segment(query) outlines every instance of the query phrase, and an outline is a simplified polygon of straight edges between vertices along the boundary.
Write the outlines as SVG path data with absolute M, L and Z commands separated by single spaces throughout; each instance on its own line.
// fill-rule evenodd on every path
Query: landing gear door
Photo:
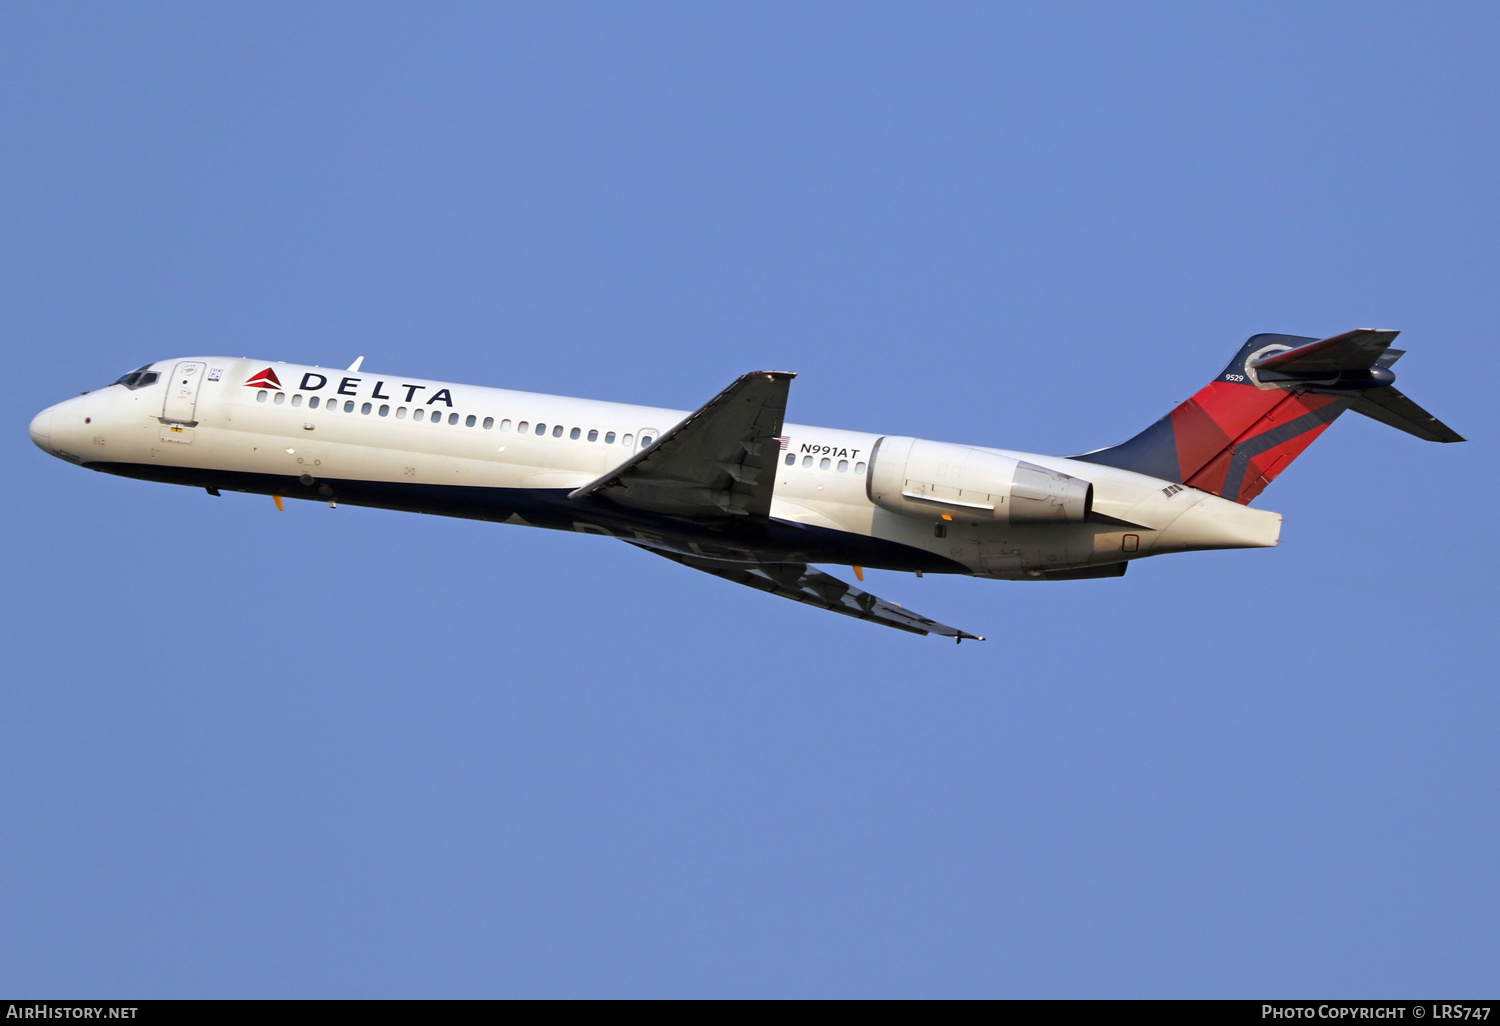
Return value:
M 199 388 L 203 378 L 206 363 L 192 361 L 182 361 L 176 365 L 168 382 L 161 420 L 168 423 L 195 424 L 195 410 Z

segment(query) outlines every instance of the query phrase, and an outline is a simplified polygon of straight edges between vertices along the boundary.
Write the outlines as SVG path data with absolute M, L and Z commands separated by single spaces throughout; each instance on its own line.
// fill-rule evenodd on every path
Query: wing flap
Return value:
M 754 372 L 742 376 L 709 402 L 660 437 L 656 443 L 599 478 L 571 492 L 569 499 L 603 498 L 627 507 L 680 516 L 768 516 L 775 477 L 772 466 L 780 451 L 776 440 L 781 433 L 792 372 Z
M 638 547 L 684 565 L 736 583 L 835 612 L 919 635 L 935 634 L 953 638 L 960 643 L 964 639 L 985 640 L 979 636 L 919 615 L 854 587 L 832 576 L 799 563 L 748 563 L 690 555 L 632 542 Z

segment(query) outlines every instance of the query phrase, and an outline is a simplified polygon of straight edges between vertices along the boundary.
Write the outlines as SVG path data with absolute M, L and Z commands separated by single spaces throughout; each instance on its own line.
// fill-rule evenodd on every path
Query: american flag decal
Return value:
M 790 441 L 789 436 L 777 436 L 777 440 L 779 444 L 779 450 L 784 451 L 787 449 Z

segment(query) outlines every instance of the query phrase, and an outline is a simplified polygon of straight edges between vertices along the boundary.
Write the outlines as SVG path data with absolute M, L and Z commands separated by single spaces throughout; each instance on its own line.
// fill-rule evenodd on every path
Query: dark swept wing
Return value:
M 769 516 L 789 383 L 795 375 L 787 372 L 754 372 L 744 375 L 650 446 L 602 477 L 569 493 L 569 499 L 605 498 L 624 506 L 672 515 L 697 516 Z
M 839 613 L 920 635 L 934 634 L 957 639 L 985 640 L 978 636 L 924 617 L 851 586 L 840 580 L 800 563 L 747 563 L 683 554 L 633 542 L 641 548 L 685 565 L 737 583 Z

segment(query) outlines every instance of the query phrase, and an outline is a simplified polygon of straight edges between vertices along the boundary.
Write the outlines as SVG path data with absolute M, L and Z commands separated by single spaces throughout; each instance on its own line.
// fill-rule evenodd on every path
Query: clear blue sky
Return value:
M 1469 995 L 1493 993 L 1500 978 L 1494 384 L 1500 16 L 1495 5 L 774 5 L 11 5 L 0 8 L 0 328 L 8 369 L 0 733 L 0 993 L 46 996 L 927 995 Z M 1279 549 L 1152 558 L 1117 581 L 1028 584 L 871 572 L 872 591 L 992 640 L 960 646 L 899 634 L 739 588 L 603 539 L 350 508 L 326 507 L 112 479 L 45 457 L 26 437 L 33 412 L 150 360 L 203 351 L 367 368 L 690 409 L 751 368 L 793 369 L 792 420 L 1061 454 L 1123 440 L 1208 380 L 1252 332 L 1327 335 L 1362 326 L 1404 328 L 1400 386 L 1473 440 L 1443 448 L 1346 416 L 1256 502 L 1286 515 Z

